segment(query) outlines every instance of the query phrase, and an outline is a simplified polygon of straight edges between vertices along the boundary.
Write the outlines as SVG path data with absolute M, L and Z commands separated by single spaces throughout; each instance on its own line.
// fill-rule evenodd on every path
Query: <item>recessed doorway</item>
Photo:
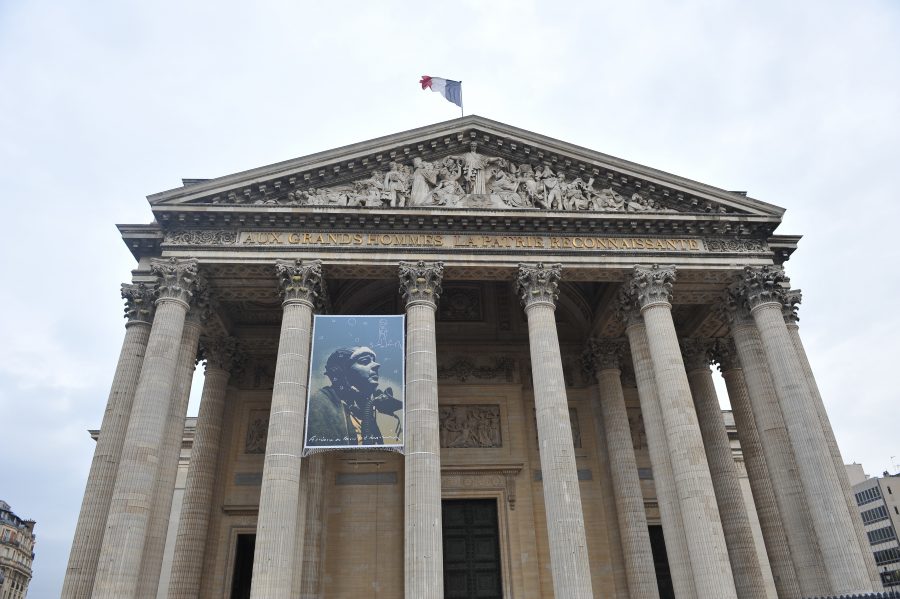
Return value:
M 503 595 L 497 504 L 497 499 L 455 499 L 442 501 L 444 592 L 445 599 L 502 599 Z

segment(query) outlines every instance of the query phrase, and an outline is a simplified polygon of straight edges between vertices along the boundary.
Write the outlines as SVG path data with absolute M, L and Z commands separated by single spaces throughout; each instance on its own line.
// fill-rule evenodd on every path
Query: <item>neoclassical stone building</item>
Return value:
M 154 223 L 119 227 L 138 264 L 122 293 L 126 303 L 125 337 L 88 480 L 65 582 L 63 597 L 281 598 L 581 598 L 792 599 L 878 591 L 881 587 L 831 427 L 797 331 L 799 297 L 783 270 L 800 237 L 776 233 L 783 208 L 492 121 L 474 115 L 212 180 L 186 180 L 180 188 L 149 196 Z M 313 315 L 406 315 L 405 452 L 345 450 L 304 455 L 303 440 Z M 198 356 L 205 360 L 205 378 L 176 530 L 168 531 L 191 379 Z M 713 383 L 712 364 L 723 373 L 744 458 L 736 463 Z M 163 589 L 159 585 L 167 534 L 175 539 Z M 742 492 L 744 469 L 751 493 Z

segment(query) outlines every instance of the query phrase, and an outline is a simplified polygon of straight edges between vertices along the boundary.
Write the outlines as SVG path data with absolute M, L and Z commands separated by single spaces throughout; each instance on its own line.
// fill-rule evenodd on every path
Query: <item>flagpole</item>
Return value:
M 461 114 L 461 118 L 464 116 L 463 103 L 462 95 L 461 90 L 461 86 L 462 82 L 460 79 L 460 104 Z

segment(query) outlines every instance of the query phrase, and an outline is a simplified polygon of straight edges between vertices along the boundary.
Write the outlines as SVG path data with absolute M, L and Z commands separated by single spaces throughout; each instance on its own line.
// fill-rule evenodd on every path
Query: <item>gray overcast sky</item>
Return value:
M 450 3 L 382 2 L 166 2 L 6 0 L 0 4 L 0 181 L 5 218 L 0 291 L 0 495 L 21 516 L 37 519 L 38 544 L 31 598 L 58 596 L 93 448 L 85 429 L 99 426 L 124 329 L 118 289 L 135 265 L 113 224 L 150 222 L 145 195 L 178 186 L 182 177 L 214 177 L 456 117 L 456 107 L 417 86 L 422 74 L 462 80 L 467 111 L 754 197 L 788 208 L 781 232 L 804 234 L 799 250 L 786 266 L 795 286 L 804 289 L 800 328 L 845 457 L 877 475 L 900 457 L 896 376 L 900 351 L 898 208 L 900 127 L 900 5 L 891 1 L 706 2 L 700 1 L 595 2 L 465 1 Z

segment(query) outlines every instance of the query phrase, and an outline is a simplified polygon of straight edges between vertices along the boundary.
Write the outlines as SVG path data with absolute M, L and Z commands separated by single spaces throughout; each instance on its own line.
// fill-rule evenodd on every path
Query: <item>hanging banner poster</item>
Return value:
M 350 316 L 316 315 L 314 320 L 306 417 L 305 450 L 362 448 L 402 450 L 404 443 L 404 395 L 405 317 L 401 315 L 377 316 Z

